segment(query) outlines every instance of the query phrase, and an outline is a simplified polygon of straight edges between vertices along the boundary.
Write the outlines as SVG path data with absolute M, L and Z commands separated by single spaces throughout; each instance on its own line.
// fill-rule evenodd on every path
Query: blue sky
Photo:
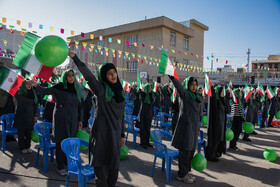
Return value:
M 47 27 L 54 26 L 55 29 L 60 28 L 71 29 L 80 32 L 87 32 L 128 23 L 143 20 L 146 15 L 148 19 L 160 16 L 165 16 L 171 19 L 179 22 L 191 19 L 195 19 L 209 27 L 209 31 L 205 31 L 204 50 L 204 56 L 210 56 L 213 52 L 215 59 L 223 59 L 223 63 L 218 62 L 214 62 L 214 68 L 223 66 L 226 60 L 232 61 L 233 68 L 240 67 L 247 62 L 247 48 L 251 48 L 251 60 L 256 60 L 267 59 L 269 54 L 280 54 L 280 0 L 176 0 L 143 0 L 139 1 L 133 0 L 101 0 L 97 1 L 93 0 L 28 0 L 0 0 L 0 6 L 1 8 L 0 17 L 6 17 L 8 22 L 14 22 L 18 19 L 22 21 L 22 24 L 30 22 L 37 24 L 41 24 Z M 210 62 L 205 57 L 204 64 L 205 69 L 210 67 Z M 45 30 L 42 35 L 54 34 Z

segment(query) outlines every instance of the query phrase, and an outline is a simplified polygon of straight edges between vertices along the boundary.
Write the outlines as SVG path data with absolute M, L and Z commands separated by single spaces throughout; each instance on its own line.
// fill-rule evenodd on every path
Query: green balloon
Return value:
M 35 49 L 35 55 L 38 61 L 42 64 L 48 67 L 55 67 L 59 65 L 64 62 L 67 57 L 68 53 L 68 46 L 66 42 L 63 39 L 59 37 L 54 35 L 50 35 L 43 38 L 36 44 Z
M 39 143 L 39 136 L 34 129 L 31 134 L 31 140 L 35 143 Z
M 124 160 L 126 157 L 128 153 L 128 147 L 125 145 L 121 148 L 120 153 L 120 160 Z
M 86 141 L 89 142 L 89 134 L 86 132 L 82 130 L 78 130 L 77 135 L 76 133 L 76 138 L 78 138 Z M 81 144 L 80 149 L 86 149 L 89 147 L 82 145 Z
M 225 132 L 225 139 L 226 141 L 230 141 L 234 138 L 234 134 L 232 130 L 229 128 L 227 128 Z
M 207 126 L 208 122 L 208 117 L 207 116 L 203 116 L 201 121 L 203 125 L 203 126 Z
M 272 161 L 276 160 L 277 156 L 277 155 L 276 151 L 271 148 L 267 148 L 263 153 L 264 158 L 267 160 L 272 162 Z
M 248 122 L 244 122 L 243 125 L 243 129 L 245 132 L 250 134 L 251 133 L 254 131 L 254 125 L 252 123 Z
M 280 118 L 280 111 L 278 111 L 277 113 L 276 111 L 275 118 L 279 120 Z
M 150 141 L 153 142 L 154 142 L 154 140 L 152 136 L 150 134 Z
M 193 168 L 197 171 L 201 171 L 205 169 L 207 165 L 207 162 L 205 158 L 201 153 L 197 153 L 193 158 L 192 160 L 192 164 Z

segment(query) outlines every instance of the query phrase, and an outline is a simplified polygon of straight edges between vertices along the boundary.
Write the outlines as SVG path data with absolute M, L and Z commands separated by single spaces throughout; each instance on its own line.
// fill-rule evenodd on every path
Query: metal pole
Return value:
M 247 71 L 249 74 L 250 61 L 249 62 L 250 52 L 250 48 L 248 48 L 247 53 L 248 57 L 247 58 L 247 65 L 248 63 Z
M 211 72 L 212 74 L 213 64 L 213 59 L 214 57 L 212 52 L 211 57 Z

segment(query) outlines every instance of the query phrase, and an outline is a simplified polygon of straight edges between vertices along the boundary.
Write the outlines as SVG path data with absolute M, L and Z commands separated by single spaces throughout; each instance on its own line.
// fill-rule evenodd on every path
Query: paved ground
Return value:
M 221 158 L 218 163 L 214 163 L 208 162 L 207 168 L 203 171 L 199 172 L 192 170 L 192 174 L 196 176 L 197 180 L 192 186 L 252 186 L 256 187 L 265 186 L 280 186 L 280 127 L 266 129 L 266 132 L 256 131 L 260 134 L 251 137 L 253 142 L 238 142 L 239 152 L 229 152 Z M 66 177 L 61 177 L 56 174 L 56 163 L 49 162 L 48 173 L 43 172 L 42 154 L 40 158 L 38 167 L 35 166 L 36 154 L 36 144 L 32 143 L 33 154 L 25 155 L 21 154 L 18 149 L 17 142 L 8 142 L 6 145 L 6 153 L 0 152 L 0 186 L 16 186 L 25 187 L 50 186 L 52 187 L 65 186 Z M 172 162 L 171 184 L 167 185 L 166 182 L 165 172 L 161 170 L 161 160 L 158 158 L 154 177 L 150 177 L 154 155 L 154 151 L 152 147 L 144 151 L 138 147 L 134 150 L 132 147 L 132 136 L 130 133 L 127 145 L 129 149 L 128 159 L 121 161 L 119 177 L 117 186 L 142 186 L 147 187 L 156 186 L 186 186 L 188 185 L 176 180 L 178 165 L 177 161 Z M 267 148 L 272 148 L 277 151 L 278 157 L 275 162 L 268 162 L 263 158 L 262 153 Z M 77 186 L 77 180 L 71 177 L 69 186 Z M 83 151 L 81 155 L 84 161 L 87 162 L 87 152 Z M 88 181 L 88 186 L 95 186 L 95 180 Z M 207 131 L 204 127 L 203 132 Z M 137 141 L 139 144 L 139 137 Z

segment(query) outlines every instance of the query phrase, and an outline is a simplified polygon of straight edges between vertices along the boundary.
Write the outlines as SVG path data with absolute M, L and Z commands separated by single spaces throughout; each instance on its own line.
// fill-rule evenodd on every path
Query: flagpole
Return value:
M 208 100 L 207 103 L 208 101 L 207 105 L 208 103 L 207 110 L 207 132 L 208 134 L 209 122 L 209 118 L 210 114 L 209 116 L 210 110 L 210 97 L 211 96 L 207 95 Z M 207 146 L 208 144 L 209 140 L 208 142 L 207 140 Z M 211 87 L 210 88 L 211 90 Z

